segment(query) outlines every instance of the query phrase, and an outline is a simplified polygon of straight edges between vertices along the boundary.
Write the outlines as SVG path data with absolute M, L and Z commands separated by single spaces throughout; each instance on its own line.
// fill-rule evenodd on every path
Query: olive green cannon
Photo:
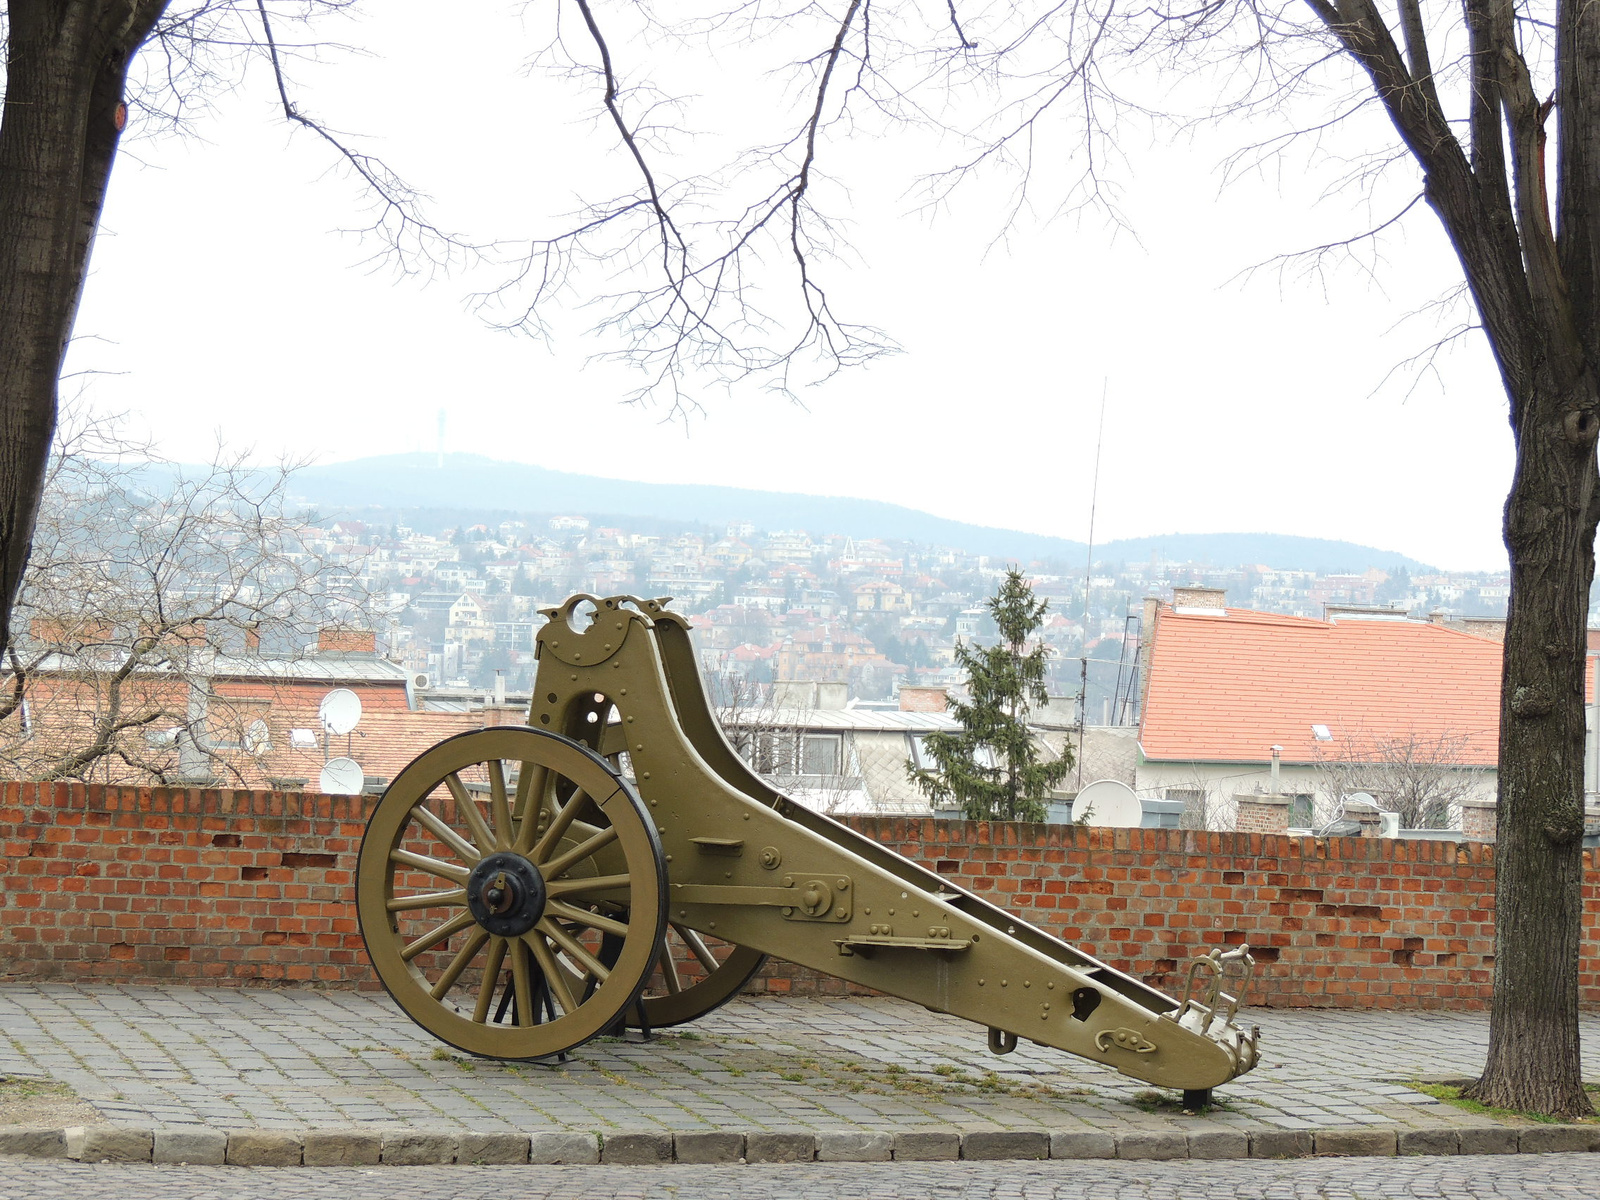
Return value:
M 707 701 L 685 619 L 654 600 L 576 596 L 545 614 L 537 642 L 538 670 L 527 725 L 491 727 L 454 736 L 425 751 L 400 773 L 378 802 L 360 850 L 357 887 L 360 927 L 378 976 L 402 1009 L 434 1036 L 469 1053 L 505 1060 L 558 1055 L 618 1026 L 669 1026 L 696 1019 L 735 995 L 769 954 L 987 1026 L 990 1049 L 1005 1054 L 1022 1039 L 1068 1051 L 1160 1086 L 1201 1094 L 1256 1065 L 1258 1031 L 1244 1032 L 1233 1020 L 1253 963 L 1244 947 L 1193 959 L 1183 997 L 1175 1001 L 864 836 L 774 791 L 729 747 Z

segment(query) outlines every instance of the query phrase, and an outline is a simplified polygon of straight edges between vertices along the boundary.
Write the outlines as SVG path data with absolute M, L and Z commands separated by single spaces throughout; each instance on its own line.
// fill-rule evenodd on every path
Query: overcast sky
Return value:
M 851 183 L 855 261 L 825 268 L 843 315 L 887 328 L 906 352 L 804 392 L 802 406 L 766 394 L 702 392 L 704 411 L 686 424 L 622 402 L 635 382 L 620 368 L 588 364 L 583 311 L 570 311 L 555 349 L 490 329 L 465 298 L 497 277 L 492 269 L 424 282 L 362 265 L 372 248 L 337 232 L 361 221 L 359 197 L 315 140 L 278 120 L 265 73 L 257 72 L 187 139 L 135 139 L 118 164 L 82 312 L 72 366 L 109 372 L 87 379 L 96 408 L 130 411 L 169 456 L 194 461 L 215 442 L 330 461 L 435 447 L 437 411 L 447 409 L 446 448 L 597 475 L 861 496 L 906 504 L 950 517 L 1080 539 L 1088 535 L 1097 416 L 1107 394 L 1095 540 L 1171 532 L 1261 531 L 1350 539 L 1459 569 L 1503 567 L 1499 519 L 1511 461 L 1504 399 L 1483 345 L 1469 341 L 1418 386 L 1384 377 L 1440 333 L 1432 321 L 1401 319 L 1456 282 L 1454 257 L 1424 209 L 1386 243 L 1377 283 L 1350 270 L 1318 283 L 1238 272 L 1267 257 L 1358 231 L 1365 215 L 1348 195 L 1319 200 L 1325 180 L 1293 163 L 1278 175 L 1221 188 L 1215 162 L 1238 132 L 1176 147 L 1132 140 L 1122 177 L 1132 234 L 1094 220 L 1022 223 L 997 251 L 996 188 L 976 187 L 935 223 L 914 214 L 903 190 L 928 142 L 859 136 L 830 160 Z M 555 215 L 618 179 L 613 138 L 590 125 L 578 92 L 525 74 L 532 36 L 508 4 L 458 0 L 443 22 L 437 5 L 385 0 L 364 21 L 332 31 L 371 55 L 329 54 L 327 65 L 301 70 L 303 106 L 381 154 L 429 194 L 440 223 L 482 237 L 524 237 L 556 227 Z M 739 101 L 733 76 L 719 102 L 732 125 L 758 126 L 766 110 Z

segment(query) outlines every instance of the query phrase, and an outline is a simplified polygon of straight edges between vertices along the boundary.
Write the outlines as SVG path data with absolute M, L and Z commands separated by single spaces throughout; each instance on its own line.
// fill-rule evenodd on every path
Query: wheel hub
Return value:
M 543 914 L 546 902 L 546 886 L 541 873 L 529 860 L 514 852 L 502 851 L 484 857 L 472 870 L 466 888 L 468 906 L 477 923 L 494 936 L 517 937 L 533 928 Z

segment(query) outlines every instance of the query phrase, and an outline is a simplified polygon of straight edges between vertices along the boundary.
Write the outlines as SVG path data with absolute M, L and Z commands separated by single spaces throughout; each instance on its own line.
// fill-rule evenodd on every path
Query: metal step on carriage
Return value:
M 362 935 L 381 982 L 404 1011 L 435 1037 L 470 1054 L 517 1061 L 559 1055 L 621 1025 L 647 1029 L 691 1022 L 733 997 L 771 955 L 987 1026 L 989 1049 L 1005 1054 L 1022 1039 L 1071 1052 L 1155 1085 L 1184 1091 L 1189 1104 L 1256 1065 L 1258 1030 L 1244 1031 L 1234 1021 L 1253 964 L 1245 948 L 1196 956 L 1177 1001 L 843 825 L 780 794 L 753 772 L 724 739 L 704 692 L 686 620 L 659 600 L 579 595 L 550 610 L 537 638 L 538 669 L 526 726 L 491 727 L 451 737 L 421 754 L 400 773 L 376 805 L 360 851 L 356 897 Z

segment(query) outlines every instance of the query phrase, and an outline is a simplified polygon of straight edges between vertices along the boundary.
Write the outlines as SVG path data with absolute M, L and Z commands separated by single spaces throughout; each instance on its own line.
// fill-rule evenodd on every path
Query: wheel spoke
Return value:
M 508 945 L 507 939 L 495 936 L 491 942 L 483 974 L 483 978 L 478 998 L 474 1010 L 473 1021 L 479 1024 L 487 1024 L 489 1012 L 498 984 Z
M 411 809 L 411 816 L 451 850 L 469 866 L 475 865 L 482 857 L 478 849 L 454 830 L 436 814 L 426 807 L 426 798 Z
M 447 939 L 466 927 L 475 923 L 474 915 L 469 911 L 458 914 L 444 922 L 404 947 L 401 954 L 402 959 L 408 962 L 424 951 Z
M 495 844 L 495 838 L 485 822 L 476 802 L 471 796 L 457 774 L 452 772 L 446 776 L 444 781 L 455 801 L 459 817 L 467 825 L 476 845 L 486 850 L 493 848 Z
M 574 847 L 546 863 L 541 865 L 541 872 L 547 880 L 556 879 L 578 862 L 591 856 L 600 849 L 609 844 L 617 838 L 618 832 L 615 826 L 608 826 Z
M 512 973 L 516 999 L 516 1017 L 519 1026 L 528 1027 L 536 1023 L 535 1000 L 529 967 L 527 948 L 520 938 L 511 943 Z
M 529 856 L 536 865 L 542 865 L 545 859 L 558 844 L 572 823 L 576 818 L 581 807 L 587 798 L 586 793 L 580 788 L 574 792 L 565 805 L 555 815 L 550 824 L 533 848 Z
M 552 899 L 568 896 L 587 896 L 593 893 L 623 891 L 629 890 L 631 886 L 631 876 L 625 873 L 612 875 L 562 879 L 546 881 L 546 896 Z
M 512 846 L 515 834 L 507 793 L 504 766 L 502 760 L 494 759 L 487 763 L 491 797 L 491 809 L 494 831 L 494 845 L 497 850 L 507 850 Z
M 629 931 L 628 923 L 555 900 L 547 900 L 546 912 L 563 920 L 583 925 L 619 936 L 626 936 Z
M 456 907 L 465 903 L 466 894 L 463 888 L 414 894 L 389 900 L 386 905 L 387 910 L 391 912 L 407 911 L 439 907 Z
M 479 927 L 472 932 L 430 991 L 433 998 L 439 1000 L 443 998 L 490 937 L 487 931 Z
M 708 973 L 716 971 L 721 965 L 699 934 L 693 930 L 674 923 L 672 927 L 684 941 L 695 957 Z
M 414 853 L 403 849 L 396 849 L 389 852 L 391 861 L 402 863 L 434 875 L 451 880 L 464 886 L 468 882 L 469 871 L 432 857 Z
M 517 836 L 512 848 L 515 852 L 527 855 L 537 831 L 539 817 L 544 810 L 545 795 L 550 775 L 545 766 L 524 761 L 520 767 L 512 815 L 517 822 Z
M 565 972 L 554 956 L 544 938 L 534 931 L 523 935 L 519 942 L 525 952 L 531 950 L 555 998 L 565 1013 L 572 1013 L 578 1006 L 573 995 Z
M 682 980 L 679 974 L 676 961 L 672 949 L 664 939 L 659 958 L 659 964 L 666 989 L 669 994 L 677 994 L 683 990 Z
M 575 938 L 557 922 L 547 917 L 539 921 L 536 928 L 548 937 L 584 969 L 586 973 L 603 982 L 610 976 L 610 970 L 593 955 Z

